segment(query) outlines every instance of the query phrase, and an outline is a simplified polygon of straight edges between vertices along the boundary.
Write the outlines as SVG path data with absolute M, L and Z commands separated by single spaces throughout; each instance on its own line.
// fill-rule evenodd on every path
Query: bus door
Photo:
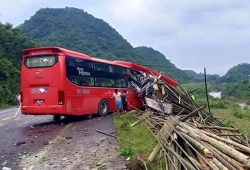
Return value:
M 60 67 L 59 58 L 57 55 L 40 55 L 38 56 L 29 56 L 24 58 L 22 66 L 21 78 L 22 94 L 22 104 L 25 108 L 25 106 L 38 106 L 59 105 L 63 105 L 64 99 L 64 92 L 60 90 L 59 86 L 61 85 L 61 71 Z M 47 110 L 50 111 L 52 110 Z

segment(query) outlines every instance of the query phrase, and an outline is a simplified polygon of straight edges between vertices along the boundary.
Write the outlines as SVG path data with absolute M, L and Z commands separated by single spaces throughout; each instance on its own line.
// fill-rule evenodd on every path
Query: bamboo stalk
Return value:
M 223 153 L 217 149 L 216 148 L 212 148 L 213 152 L 214 151 L 226 161 L 231 165 L 238 170 L 245 170 L 241 167 L 244 166 L 240 164 L 234 160 Z
M 188 169 L 189 170 L 195 170 L 195 169 L 192 164 L 191 164 L 187 161 L 181 157 L 177 154 L 176 153 L 175 151 L 174 151 L 169 147 L 165 145 L 163 145 L 165 149 L 169 151 L 171 153 L 183 163 Z
M 238 161 L 245 164 L 246 166 L 250 168 L 250 161 L 249 161 L 247 156 L 236 150 L 221 142 L 205 135 L 200 133 L 197 137 L 201 140 L 207 142 L 229 156 Z
M 210 133 L 208 133 L 204 131 L 201 131 L 207 135 L 212 137 L 218 140 L 222 141 L 226 143 L 237 147 L 243 150 L 248 153 L 250 153 L 250 148 L 247 147 L 238 143 L 232 141 L 218 136 Z
M 242 136 L 242 134 L 215 134 L 218 136 Z
M 246 133 L 246 139 L 247 145 L 249 148 L 249 143 L 248 138 Z
M 164 158 L 165 162 L 166 170 L 170 170 L 169 169 L 168 159 L 166 153 L 164 151 Z
M 190 157 L 191 157 L 196 160 L 196 157 L 186 142 L 184 145 L 184 146 L 189 156 Z
M 215 147 L 214 149 L 211 145 L 207 144 L 205 145 L 213 152 L 213 156 L 227 167 L 228 169 L 232 170 L 236 169 L 224 159 L 216 152 L 214 151 Z
M 209 164 L 209 165 L 212 169 L 213 170 L 220 170 L 218 166 L 217 168 L 217 166 L 213 161 L 212 159 L 208 160 Z
M 216 166 L 221 170 L 230 170 L 226 167 L 219 161 L 215 158 L 213 158 L 213 161 Z
M 182 117 L 182 121 L 184 121 L 188 119 L 190 117 L 195 115 L 196 113 L 197 115 L 197 112 L 204 109 L 206 107 L 204 106 L 201 107 L 193 111 L 183 118 Z
M 221 127 L 219 126 L 197 126 L 197 128 L 204 129 L 213 129 L 224 130 L 235 131 L 239 131 L 239 129 L 237 128 Z
M 184 107 L 177 115 L 177 116 L 181 114 L 185 111 Z
M 199 169 L 203 169 L 203 166 L 196 160 L 192 157 L 188 156 L 189 160 L 190 159 L 192 163 L 196 165 Z
M 197 156 L 197 157 L 203 168 L 201 169 L 206 170 L 210 170 L 209 166 L 208 165 L 198 153 Z
M 98 132 L 106 135 L 120 139 L 124 141 L 135 145 L 135 143 L 133 143 L 130 141 L 124 139 L 120 137 L 118 137 L 114 135 L 101 131 L 97 129 L 95 130 Z
M 197 149 L 201 151 L 206 157 L 211 158 L 212 156 L 212 152 L 210 151 L 203 145 L 198 141 L 194 140 L 194 139 L 187 135 L 182 132 L 179 131 L 180 134 L 190 143 Z

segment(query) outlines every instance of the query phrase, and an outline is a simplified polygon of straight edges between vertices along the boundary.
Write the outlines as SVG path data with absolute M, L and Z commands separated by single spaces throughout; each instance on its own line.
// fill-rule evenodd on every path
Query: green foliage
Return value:
M 250 100 L 250 84 L 249 80 L 243 80 L 238 82 L 232 83 L 225 85 L 223 92 L 223 95 L 228 96 L 234 96 L 236 98 L 241 99 Z
M 214 99 L 210 100 L 209 104 L 210 102 L 210 106 L 211 108 L 220 109 L 226 109 L 229 104 L 227 101 L 228 100 L 223 99 L 225 100 L 221 99 Z
M 129 157 L 133 155 L 134 154 L 134 150 L 131 146 L 127 146 L 123 148 L 120 150 L 121 155 L 125 157 Z
M 240 80 L 248 80 L 250 79 L 249 74 L 250 76 L 250 64 L 246 63 L 241 63 L 243 64 L 237 64 L 239 65 L 232 67 L 234 68 L 229 69 L 227 73 L 222 77 L 221 78 L 221 82 L 228 82 L 226 83 L 236 82 Z
M 222 123 L 227 127 L 231 127 L 232 125 L 232 121 L 231 120 L 227 120 L 227 121 L 224 122 L 226 123 Z
M 155 70 L 163 72 L 166 75 L 170 75 L 179 82 L 181 83 L 184 82 L 188 82 L 190 79 L 185 72 L 179 69 L 173 64 L 172 64 L 170 60 L 166 59 L 166 58 L 163 54 L 158 51 L 154 50 L 153 48 L 143 47 L 138 47 L 134 49 L 138 52 L 137 53 L 144 57 L 150 64 L 150 66 L 147 66 Z M 160 66 L 165 66 L 163 67 L 158 67 Z
M 233 111 L 234 116 L 237 118 L 243 119 L 241 118 L 243 118 L 243 114 L 242 114 L 240 109 L 236 108 L 238 109 L 235 108 Z
M 121 60 L 132 61 L 136 63 L 148 63 L 139 55 L 138 55 L 131 45 L 113 28 L 109 24 L 105 22 L 101 19 L 98 19 L 84 11 L 76 8 L 66 7 L 67 8 L 55 9 L 49 8 L 41 9 L 33 16 L 28 20 L 23 23 L 20 27 L 21 33 L 26 36 L 33 40 L 37 43 L 43 46 L 57 46 L 80 52 L 84 53 L 93 57 L 111 60 L 115 60 L 119 59 Z
M 19 34 L 19 30 L 15 28 L 12 28 L 12 25 L 8 23 L 4 24 L 0 23 L 0 108 L 2 104 L 3 105 L 10 104 L 14 104 L 15 102 L 15 93 L 19 91 L 19 83 L 21 59 L 22 55 L 22 50 L 25 48 L 33 47 L 38 46 L 33 42 L 28 40 L 24 37 Z
M 204 82 L 204 80 L 205 78 L 203 73 L 197 73 L 192 70 L 182 70 L 190 77 L 192 77 L 193 81 L 198 82 Z M 212 75 L 209 74 L 207 75 L 206 76 L 207 81 L 218 82 L 220 81 L 220 76 L 216 74 Z
M 198 83 L 190 83 L 180 84 L 180 85 L 185 91 L 189 92 L 195 90 L 193 93 L 193 94 L 198 95 L 203 97 L 207 96 L 206 95 L 205 83 L 204 82 L 200 82 Z M 208 92 L 211 91 L 218 89 L 220 87 L 216 87 L 216 85 L 210 82 L 208 82 L 207 85 Z

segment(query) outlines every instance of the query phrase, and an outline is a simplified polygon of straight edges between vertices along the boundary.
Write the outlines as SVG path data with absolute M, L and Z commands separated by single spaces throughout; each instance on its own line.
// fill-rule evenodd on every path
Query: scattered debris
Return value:
M 95 130 L 98 132 L 106 135 L 120 139 L 127 142 L 135 145 L 135 144 L 122 138 L 116 136 L 105 132 L 101 131 L 97 129 Z
M 5 167 L 3 167 L 2 170 L 11 170 L 11 168 Z
M 66 139 L 72 139 L 72 137 L 71 136 L 67 136 L 67 137 L 64 138 Z
M 127 121 L 122 123 L 118 126 L 118 129 L 121 129 L 127 126 L 129 123 Z
M 47 142 L 43 142 L 43 145 L 47 145 L 50 144 L 46 141 Z
M 140 123 L 144 123 L 147 128 L 155 137 L 158 143 L 147 159 L 151 163 L 160 152 L 163 151 L 167 169 L 174 169 L 178 170 L 187 169 L 228 169 L 232 170 L 237 169 L 250 169 L 250 162 L 249 158 L 250 154 L 249 141 L 243 134 L 239 133 L 239 129 L 232 127 L 226 127 L 219 121 L 213 117 L 211 113 L 204 110 L 205 106 L 199 107 L 193 100 L 191 94 L 187 93 L 179 86 L 180 88 L 173 87 L 166 83 L 161 79 L 161 75 L 156 76 L 139 72 L 130 75 L 133 87 L 136 89 L 146 109 L 145 111 L 137 109 L 139 112 L 135 113 L 139 120 L 129 126 L 133 127 Z M 138 167 L 135 168 L 141 169 L 143 164 L 137 162 Z
M 13 145 L 19 146 L 23 144 L 26 144 L 26 142 L 18 142 Z

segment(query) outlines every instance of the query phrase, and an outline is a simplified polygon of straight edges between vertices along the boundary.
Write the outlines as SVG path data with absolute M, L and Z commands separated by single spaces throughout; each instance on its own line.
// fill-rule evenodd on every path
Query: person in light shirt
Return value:
M 122 108 L 122 104 L 121 93 L 117 91 L 119 90 L 115 89 L 115 93 L 114 91 L 112 98 L 115 98 L 115 103 L 117 111 L 118 117 L 120 114 L 120 112 Z

